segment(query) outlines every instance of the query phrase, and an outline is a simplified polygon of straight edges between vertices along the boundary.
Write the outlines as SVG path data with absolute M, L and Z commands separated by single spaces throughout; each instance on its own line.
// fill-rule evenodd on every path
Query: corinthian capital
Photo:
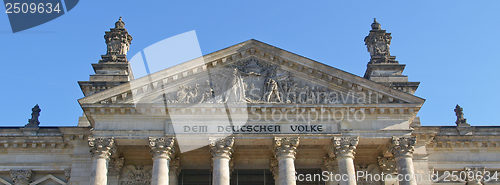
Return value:
M 109 158 L 114 151 L 115 149 L 114 142 L 114 138 L 112 137 L 108 138 L 102 137 L 96 137 L 98 138 L 93 137 L 89 137 L 88 140 L 88 144 L 91 148 L 91 150 L 90 151 L 93 157 L 104 158 Z
M 339 137 L 334 137 L 332 140 L 334 151 L 336 157 L 347 157 L 354 158 L 355 152 L 355 150 L 359 141 L 359 137 L 355 136 L 343 136 Z
M 10 176 L 15 185 L 28 185 L 30 184 L 30 180 L 32 175 L 32 171 L 29 169 L 12 169 L 14 170 L 10 170 Z
M 233 150 L 234 141 L 234 137 L 226 137 L 228 138 L 220 139 L 211 139 L 210 142 L 210 150 L 213 157 L 223 157 L 230 158 L 232 154 Z
M 173 137 L 149 137 L 149 144 L 153 158 L 159 157 L 166 158 L 171 158 L 175 151 L 175 138 Z
M 274 149 L 276 158 L 285 157 L 290 157 L 294 158 L 299 144 L 300 138 L 298 137 L 275 137 L 274 140 Z
M 397 137 L 393 136 L 392 141 L 392 145 L 391 152 L 394 156 L 395 157 L 412 157 L 413 151 L 414 151 L 414 147 L 416 142 L 416 138 L 414 137 Z

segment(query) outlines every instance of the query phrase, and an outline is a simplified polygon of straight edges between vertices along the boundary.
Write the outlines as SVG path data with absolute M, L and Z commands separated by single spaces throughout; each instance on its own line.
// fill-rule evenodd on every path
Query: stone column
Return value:
M 150 137 L 149 140 L 149 145 L 151 149 L 151 152 L 153 156 L 153 164 L 151 184 L 154 185 L 169 185 L 169 164 L 171 156 L 173 155 L 175 150 L 174 146 L 175 142 L 175 137 L 160 137 L 156 138 Z
M 90 181 L 90 185 L 107 185 L 108 162 L 109 158 L 114 151 L 115 150 L 114 145 L 114 138 L 101 138 L 103 137 L 96 138 L 90 137 L 88 139 L 88 143 L 91 148 L 92 160 L 93 160 Z
M 322 169 L 324 171 L 328 171 L 328 177 L 329 179 L 324 183 L 327 185 L 337 185 L 338 183 L 339 182 L 335 181 L 335 174 L 338 174 L 338 164 L 336 160 L 335 159 L 334 155 L 328 155 L 328 156 L 324 158 Z
M 271 160 L 270 161 L 270 170 L 273 176 L 274 182 L 275 180 L 275 185 L 279 185 L 279 172 L 278 163 L 277 159 L 273 156 Z
M 13 185 L 29 185 L 31 180 L 32 175 L 32 171 L 29 169 L 12 169 L 14 170 L 10 170 L 10 176 L 13 182 Z
M 341 185 L 356 185 L 356 181 L 355 170 L 353 159 L 354 159 L 355 151 L 360 137 L 354 136 L 343 136 L 341 137 L 334 137 L 332 140 L 335 155 L 338 165 L 339 174 L 343 177 L 339 183 Z
M 177 185 L 178 183 L 178 177 L 181 171 L 180 164 L 180 158 L 178 157 L 171 159 L 170 166 L 169 175 L 169 179 L 170 185 Z
M 399 182 L 400 185 L 417 185 L 415 178 L 414 168 L 412 159 L 413 155 L 414 148 L 416 141 L 416 137 L 394 137 L 393 135 L 392 141 L 392 145 L 391 152 L 394 156 L 399 175 L 403 175 L 403 177 Z
M 294 164 L 295 156 L 299 142 L 299 137 L 274 137 L 274 148 L 275 156 L 278 161 L 278 167 L 279 185 L 296 185 L 295 174 L 295 168 Z
M 124 161 L 124 157 L 111 157 L 108 162 L 108 184 L 119 184 L 119 178 L 122 167 L 123 169 Z
M 224 139 L 212 140 L 210 142 L 210 149 L 212 156 L 213 167 L 212 174 L 213 174 L 212 179 L 213 185 L 230 185 L 230 163 L 231 157 L 233 150 L 234 141 L 234 137 L 228 137 Z

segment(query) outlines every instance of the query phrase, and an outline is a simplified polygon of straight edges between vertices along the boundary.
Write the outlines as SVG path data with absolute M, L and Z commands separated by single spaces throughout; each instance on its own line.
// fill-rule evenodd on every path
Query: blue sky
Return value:
M 498 77 L 500 65 L 500 12 L 500 1 L 464 1 L 460 0 L 438 1 L 432 0 L 410 1 L 249 1 L 149 1 L 107 0 L 103 1 L 82 1 L 72 10 L 65 15 L 35 28 L 14 34 L 10 30 L 7 16 L 3 13 L 0 17 L 0 48 L 2 67 L 0 78 L 3 82 L 0 92 L 0 126 L 21 126 L 27 123 L 33 106 L 38 103 L 42 109 L 40 120 L 42 126 L 74 126 L 82 112 L 76 100 L 83 96 L 76 81 L 86 81 L 92 72 L 91 63 L 96 63 L 105 52 L 104 32 L 114 25 L 119 16 L 123 16 L 127 28 L 133 39 L 129 57 L 146 47 L 160 40 L 191 30 L 196 30 L 203 55 L 252 38 L 259 40 L 360 76 L 364 74 L 369 56 L 363 41 L 370 29 L 370 24 L 375 16 L 383 28 L 392 33 L 391 54 L 396 56 L 399 62 L 407 65 L 405 72 L 411 81 L 422 82 L 415 95 L 427 99 L 419 114 L 423 125 L 454 125 L 455 117 L 453 109 L 458 102 L 464 109 L 465 115 L 471 125 L 500 125 L 497 115 L 500 99 L 498 93 L 500 89 Z

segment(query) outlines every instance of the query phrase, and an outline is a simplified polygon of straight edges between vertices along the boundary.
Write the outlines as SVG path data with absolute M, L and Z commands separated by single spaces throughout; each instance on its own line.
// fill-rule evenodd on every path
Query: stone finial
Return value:
M 40 115 L 41 109 L 40 109 L 38 104 L 37 104 L 32 108 L 31 119 L 28 119 L 28 124 L 25 125 L 26 128 L 38 128 L 40 123 L 39 121 L 39 117 Z
M 120 16 L 120 18 L 115 24 L 115 28 L 110 29 L 110 31 L 105 32 L 105 36 L 104 36 L 107 47 L 106 55 L 103 55 L 99 63 L 106 62 L 127 62 L 126 56 L 130 46 L 132 40 L 132 36 L 128 34 L 127 30 L 124 28 L 125 24 Z
M 392 147 L 390 150 L 394 157 L 412 157 L 414 149 L 414 147 L 416 143 L 416 137 L 399 137 L 393 136 L 392 141 Z
M 125 24 L 122 20 L 122 18 L 120 15 L 119 19 L 115 24 L 115 29 L 124 29 Z
M 290 157 L 295 158 L 295 154 L 296 154 L 300 139 L 299 137 L 275 137 L 274 140 L 274 148 L 275 156 L 276 158 L 285 157 Z
M 359 141 L 359 137 L 355 136 L 343 136 L 339 137 L 333 137 L 332 139 L 333 149 L 336 157 L 349 157 L 354 158 L 355 152 L 355 150 Z
M 376 18 L 374 18 L 374 21 L 371 25 L 372 30 L 381 30 L 381 26 L 380 23 L 377 22 Z
M 10 176 L 14 184 L 15 185 L 29 185 L 31 180 L 32 174 L 32 170 L 28 169 L 12 169 L 14 170 L 10 170 Z
M 109 138 L 99 137 L 95 138 L 93 137 L 89 137 L 88 140 L 88 144 L 91 148 L 91 150 L 90 151 L 93 157 L 104 158 L 109 158 L 114 152 L 116 148 L 115 147 L 114 142 L 114 138 Z
M 233 150 L 234 141 L 234 137 L 226 137 L 228 138 L 220 139 L 211 139 L 210 142 L 210 150 L 213 157 L 222 157 L 231 158 L 231 157 Z
M 461 107 L 457 104 L 454 110 L 457 118 L 455 123 L 456 123 L 457 126 L 461 127 L 466 126 L 464 127 L 468 127 L 471 125 L 469 124 L 468 124 L 466 119 L 464 117 L 463 108 Z
M 366 36 L 364 40 L 367 47 L 367 49 L 370 54 L 371 58 L 369 64 L 378 63 L 397 63 L 397 62 L 394 57 L 390 55 L 390 46 L 392 38 L 391 33 L 386 33 L 386 30 L 382 30 L 381 27 L 380 23 L 378 23 L 375 18 L 374 21 L 371 25 L 372 30 L 370 30 L 370 32 L 368 36 Z
M 152 153 L 154 158 L 159 157 L 171 158 L 172 156 L 175 152 L 175 138 L 173 137 L 160 137 L 156 138 L 154 137 L 150 137 L 149 140 L 149 145 L 151 149 L 151 153 Z

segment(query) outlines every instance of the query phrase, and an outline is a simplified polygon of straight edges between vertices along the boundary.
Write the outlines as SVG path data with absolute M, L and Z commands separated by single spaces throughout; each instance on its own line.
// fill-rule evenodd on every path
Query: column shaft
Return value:
M 230 159 L 225 157 L 214 157 L 213 160 L 213 185 L 229 185 L 230 183 L 230 172 L 229 165 Z
M 413 162 L 411 157 L 398 157 L 400 158 L 396 158 L 398 172 L 399 174 L 403 174 L 404 176 L 403 180 L 399 182 L 400 184 L 401 185 L 417 185 L 413 166 Z
M 279 184 L 282 185 L 296 185 L 295 174 L 294 158 L 292 157 L 280 157 L 278 158 L 279 164 L 278 163 L 279 169 Z
M 167 157 L 157 157 L 153 159 L 153 167 L 151 183 L 153 185 L 169 185 L 169 158 Z
M 339 174 L 343 175 L 342 176 L 342 180 L 340 181 L 340 185 L 356 185 L 355 167 L 354 166 L 353 158 L 349 157 L 338 157 L 337 160 L 339 168 Z
M 107 166 L 108 161 L 107 159 L 102 157 L 98 157 L 93 159 L 92 171 L 91 180 L 91 184 L 96 185 L 107 185 L 107 171 L 108 173 Z
M 177 173 L 173 170 L 169 170 L 169 184 L 172 185 L 177 185 L 178 183 L 178 178 Z

